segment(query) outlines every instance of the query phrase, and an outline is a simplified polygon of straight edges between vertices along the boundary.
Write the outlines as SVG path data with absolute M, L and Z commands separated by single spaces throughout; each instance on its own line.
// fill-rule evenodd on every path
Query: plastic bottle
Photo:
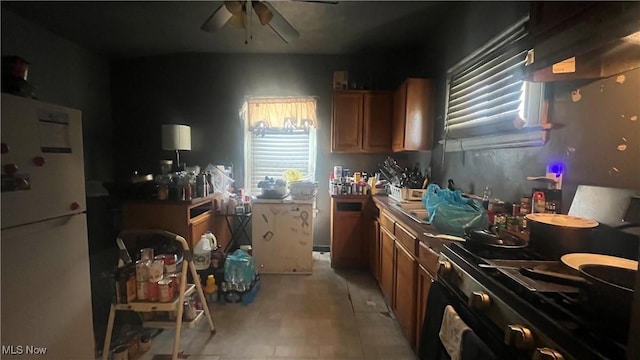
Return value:
M 487 210 L 489 205 L 490 199 L 491 191 L 490 187 L 486 187 L 482 198 L 482 205 L 485 210 Z
M 216 284 L 214 275 L 208 275 L 206 285 L 204 289 L 205 295 L 209 303 L 217 302 L 218 288 L 217 284 Z
M 209 239 L 204 233 L 194 248 L 194 253 L 193 260 L 196 270 L 205 270 L 209 268 L 211 263 L 211 243 Z

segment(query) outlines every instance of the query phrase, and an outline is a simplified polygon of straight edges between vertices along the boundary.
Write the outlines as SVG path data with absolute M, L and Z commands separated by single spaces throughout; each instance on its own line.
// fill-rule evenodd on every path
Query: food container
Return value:
M 156 282 L 147 282 L 147 289 L 148 293 L 147 295 L 148 299 L 146 300 L 153 302 L 158 301 L 159 299 L 159 290 L 158 283 Z
M 148 281 L 144 281 L 140 282 L 136 282 L 136 291 L 137 299 L 140 300 L 146 300 L 149 298 L 148 291 Z
M 151 282 L 156 282 L 160 281 L 163 277 L 164 271 L 164 261 L 162 260 L 154 260 L 150 262 L 149 261 L 148 274 L 148 280 Z
M 152 248 L 144 248 L 140 250 L 140 260 L 153 260 L 154 258 L 154 249 Z
M 173 298 L 174 294 L 172 283 L 171 279 L 166 279 L 166 278 L 162 280 L 161 279 L 158 283 L 159 299 L 160 302 L 171 302 Z

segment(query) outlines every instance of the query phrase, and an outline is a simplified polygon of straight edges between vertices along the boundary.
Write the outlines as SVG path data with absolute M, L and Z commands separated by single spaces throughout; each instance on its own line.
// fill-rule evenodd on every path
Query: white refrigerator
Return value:
M 2 190 L 1 194 L 0 233 L 1 268 L 0 277 L 1 331 L 2 359 L 44 358 L 49 359 L 95 359 L 87 227 L 81 116 L 81 111 L 2 93 L 1 100 Z
M 313 246 L 313 200 L 293 200 L 286 198 L 282 200 L 258 199 L 252 201 L 252 252 L 258 272 L 276 274 L 308 274 L 312 273 L 313 260 L 312 256 Z

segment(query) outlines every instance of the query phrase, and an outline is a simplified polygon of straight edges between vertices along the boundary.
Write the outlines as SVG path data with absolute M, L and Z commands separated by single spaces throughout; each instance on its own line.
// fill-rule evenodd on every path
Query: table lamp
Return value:
M 167 125 L 162 125 L 162 148 L 165 150 L 175 150 L 176 154 L 176 163 L 177 169 L 182 169 L 182 165 L 180 164 L 179 153 L 180 150 L 191 150 L 191 130 L 189 126 L 185 125 L 165 124 Z

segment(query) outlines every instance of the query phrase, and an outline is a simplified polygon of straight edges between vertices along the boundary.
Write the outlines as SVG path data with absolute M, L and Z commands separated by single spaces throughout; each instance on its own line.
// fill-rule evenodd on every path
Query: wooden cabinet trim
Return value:
M 395 219 L 390 216 L 386 211 L 381 211 L 380 214 L 380 226 L 388 230 L 391 234 L 395 234 L 395 228 L 394 223 L 395 225 Z
M 401 225 L 401 223 L 395 222 L 395 232 L 396 238 L 410 253 L 414 258 L 417 253 L 417 237 L 415 236 Z
M 418 259 L 421 265 L 422 265 L 433 275 L 435 275 L 437 271 L 437 266 L 439 254 L 435 251 L 422 242 L 418 242 Z

